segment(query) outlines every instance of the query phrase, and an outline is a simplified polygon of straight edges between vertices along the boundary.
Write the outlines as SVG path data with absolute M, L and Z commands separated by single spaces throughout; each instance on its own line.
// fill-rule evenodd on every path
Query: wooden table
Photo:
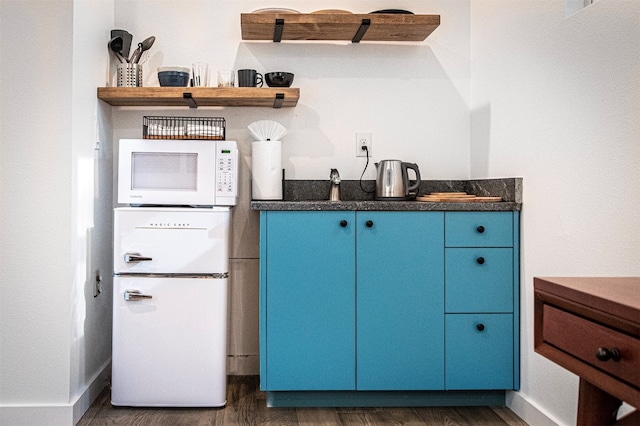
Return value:
M 565 278 L 534 278 L 535 307 L 534 318 L 534 339 L 535 351 L 572 372 L 580 376 L 577 425 L 640 425 L 640 411 L 636 410 L 615 422 L 618 409 L 622 401 L 640 409 L 640 277 L 610 278 Z

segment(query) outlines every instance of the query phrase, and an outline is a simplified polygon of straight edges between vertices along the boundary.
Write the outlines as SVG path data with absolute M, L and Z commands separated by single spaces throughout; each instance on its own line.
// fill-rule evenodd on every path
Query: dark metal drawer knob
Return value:
M 484 324 L 481 323 L 476 325 L 477 330 L 483 332 L 485 328 Z
M 373 227 L 373 221 L 369 220 L 368 219 L 365 223 L 366 227 L 370 228 Z
M 348 223 L 347 221 L 343 219 L 343 220 L 340 221 L 340 226 L 344 228 L 345 227 L 347 227 Z
M 485 263 L 485 261 L 484 257 L 479 257 L 476 259 L 477 263 L 481 265 Z
M 483 234 L 485 230 L 484 226 L 478 226 L 476 229 L 478 233 Z
M 602 347 L 597 349 L 595 356 L 599 360 L 605 362 L 612 360 L 617 363 L 621 358 L 620 351 L 616 348 L 609 349 Z

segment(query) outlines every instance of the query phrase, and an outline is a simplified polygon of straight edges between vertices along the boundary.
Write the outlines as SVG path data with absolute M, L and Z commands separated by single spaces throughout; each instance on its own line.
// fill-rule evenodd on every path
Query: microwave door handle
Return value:
M 147 257 L 143 256 L 139 253 L 135 252 L 129 252 L 125 253 L 124 258 L 125 263 L 129 263 L 145 261 L 150 261 L 154 260 L 150 257 Z

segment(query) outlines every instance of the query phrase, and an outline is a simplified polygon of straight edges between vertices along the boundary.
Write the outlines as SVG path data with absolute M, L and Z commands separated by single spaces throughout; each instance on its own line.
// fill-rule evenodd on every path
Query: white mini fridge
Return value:
M 226 405 L 227 317 L 227 301 L 229 242 L 231 213 L 229 207 L 198 208 L 127 207 L 114 209 L 114 266 L 112 382 L 111 403 L 116 406 L 219 407 Z

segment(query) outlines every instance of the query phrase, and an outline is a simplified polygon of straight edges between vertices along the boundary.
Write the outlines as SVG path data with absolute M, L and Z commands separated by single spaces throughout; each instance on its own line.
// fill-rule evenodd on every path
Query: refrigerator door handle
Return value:
M 146 295 L 137 290 L 125 290 L 124 295 L 124 300 L 127 301 L 135 301 L 145 299 L 152 299 L 152 295 Z
M 150 261 L 154 260 L 150 257 L 147 257 L 143 256 L 139 253 L 135 252 L 129 252 L 125 253 L 124 258 L 125 263 L 139 262 L 142 261 Z

